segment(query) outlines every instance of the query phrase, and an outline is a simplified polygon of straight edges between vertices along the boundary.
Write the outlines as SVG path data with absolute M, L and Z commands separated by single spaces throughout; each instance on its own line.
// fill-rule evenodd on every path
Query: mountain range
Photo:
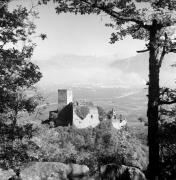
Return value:
M 104 57 L 87 56 L 69 55 L 60 55 L 47 60 L 36 61 L 40 68 L 43 74 L 43 78 L 40 83 L 42 87 L 58 86 L 64 86 L 90 87 L 122 87 L 129 88 L 144 87 L 148 78 L 148 53 L 143 53 L 129 58 L 123 59 L 119 59 Z M 176 77 L 176 72 L 174 68 L 170 66 L 175 63 L 176 59 L 176 54 L 171 54 L 166 56 L 161 69 L 161 84 L 165 86 L 174 86 L 174 82 Z

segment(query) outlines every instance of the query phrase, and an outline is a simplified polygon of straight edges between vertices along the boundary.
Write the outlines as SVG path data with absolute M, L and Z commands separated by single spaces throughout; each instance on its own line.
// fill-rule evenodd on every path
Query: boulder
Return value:
M 133 167 L 122 165 L 121 166 L 114 164 L 109 164 L 102 166 L 100 172 L 101 170 L 101 176 L 102 180 L 117 180 L 115 179 L 122 180 L 146 180 L 146 178 L 143 172 L 139 169 L 135 167 Z
M 27 180 L 40 180 L 44 179 L 49 180 L 68 180 L 68 177 L 84 176 L 85 175 L 89 172 L 89 168 L 88 167 L 84 165 L 74 164 L 66 164 L 58 162 L 37 162 L 35 163 L 34 163 L 30 166 L 22 171 L 21 174 L 22 179 Z
M 63 180 L 67 180 L 67 175 L 70 171 L 69 167 L 65 164 L 56 162 L 34 162 L 29 164 L 28 167 L 21 171 L 21 175 L 22 179 L 27 180 L 41 180 L 43 179 L 50 180 L 48 179 L 53 180 L 55 179 L 60 180 L 62 178 Z
M 88 174 L 89 172 L 89 168 L 85 165 L 73 164 L 69 164 L 69 166 L 71 170 L 71 171 L 68 175 L 73 177 L 78 176 L 84 176 Z
M 88 167 L 84 165 L 74 164 L 66 164 L 58 162 L 31 162 L 33 163 L 29 163 L 25 169 L 21 170 L 20 176 L 22 180 L 62 180 L 79 179 L 88 180 L 87 177 L 88 177 L 89 169 Z M 11 177 L 15 175 L 14 174 L 13 170 L 8 171 L 4 171 L 0 169 L 0 180 L 7 180 Z
M 11 177 L 15 175 L 15 174 L 12 169 L 8 170 L 9 171 L 0 169 L 0 180 L 7 180 Z

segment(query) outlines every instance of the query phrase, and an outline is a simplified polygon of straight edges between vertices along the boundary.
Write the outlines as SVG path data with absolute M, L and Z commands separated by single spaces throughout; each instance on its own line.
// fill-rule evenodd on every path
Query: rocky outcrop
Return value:
M 144 173 L 139 169 L 135 167 L 132 167 L 123 165 L 119 166 L 115 164 L 107 164 L 109 165 L 105 165 L 101 167 L 101 176 L 102 180 L 117 180 L 115 179 L 122 180 L 146 180 Z
M 56 162 L 33 162 L 35 163 L 30 163 L 25 169 L 21 171 L 21 175 L 19 176 L 23 179 L 21 180 L 69 180 L 79 178 L 86 176 L 89 172 L 89 168 L 88 167 L 84 165 L 72 164 L 67 164 Z M 8 179 L 10 175 L 5 177 L 7 177 L 8 178 L 3 178 L 3 180 L 8 180 Z
M 141 170 L 137 168 L 123 165 L 119 166 L 115 164 L 108 164 L 101 167 L 101 173 L 91 177 L 88 176 L 89 172 L 89 168 L 88 167 L 84 165 L 74 164 L 67 164 L 56 162 L 36 162 L 28 165 L 25 169 L 21 171 L 21 176 L 22 180 L 101 180 L 146 180 L 145 176 Z M 8 180 L 8 179 L 12 173 L 8 174 L 10 172 L 4 172 L 4 175 L 6 175 L 6 178 L 2 175 L 0 177 L 4 177 L 5 178 L 1 178 L 1 180 Z
M 0 180 L 7 180 L 11 177 L 15 175 L 16 174 L 12 171 L 14 170 L 7 170 L 9 171 L 0 169 Z
M 88 174 L 89 172 L 89 168 L 85 165 L 71 164 L 66 165 L 69 166 L 69 170 L 71 171 L 68 172 L 68 176 L 75 177 L 84 176 Z

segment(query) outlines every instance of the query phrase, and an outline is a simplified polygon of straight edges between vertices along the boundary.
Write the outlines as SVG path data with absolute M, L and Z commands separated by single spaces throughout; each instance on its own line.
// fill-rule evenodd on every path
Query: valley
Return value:
M 107 112 L 113 108 L 117 109 L 118 112 L 126 117 L 128 121 L 128 124 L 133 125 L 135 125 L 139 123 L 138 118 L 142 117 L 146 118 L 147 104 L 147 96 L 146 98 L 147 90 L 145 89 L 139 89 L 117 88 L 95 88 L 91 89 L 91 88 L 72 87 L 73 95 L 73 96 L 74 101 L 82 101 L 93 102 L 95 106 L 100 106 Z M 45 103 L 48 103 L 41 116 L 40 119 L 47 119 L 48 117 L 48 111 L 57 109 L 57 97 L 58 99 L 57 89 L 50 91 L 44 93 L 44 97 L 46 98 Z

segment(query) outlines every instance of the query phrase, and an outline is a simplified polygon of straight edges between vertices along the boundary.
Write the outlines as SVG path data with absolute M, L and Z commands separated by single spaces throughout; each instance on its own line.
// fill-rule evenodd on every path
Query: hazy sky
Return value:
M 120 41 L 114 44 L 109 44 L 110 35 L 114 31 L 110 28 L 103 25 L 109 21 L 109 16 L 84 15 L 62 14 L 59 15 L 55 13 L 54 5 L 50 3 L 49 5 L 40 6 L 36 8 L 39 12 L 39 19 L 35 20 L 35 24 L 37 25 L 37 33 L 46 33 L 48 38 L 43 41 L 38 38 L 35 39 L 37 46 L 34 52 L 33 60 L 38 61 L 41 69 L 44 76 L 42 80 L 45 84 L 78 84 L 83 84 L 88 83 L 95 84 L 99 84 L 107 86 L 112 85 L 114 86 L 123 85 L 123 86 L 135 83 L 140 84 L 144 84 L 144 80 L 136 74 L 124 74 L 119 70 L 112 70 L 109 66 L 112 62 L 114 60 L 120 59 L 136 55 L 136 50 L 140 50 L 144 48 L 144 41 L 134 40 L 128 36 L 124 41 Z M 22 0 L 22 2 L 30 7 L 32 0 Z M 68 64 L 63 67 L 62 66 L 69 58 Z M 55 66 L 49 66 L 49 64 L 55 64 Z M 69 60 L 73 58 L 73 63 Z M 37 1 L 33 0 L 33 4 Z M 21 0 L 17 1 L 21 3 Z M 87 56 L 89 60 L 87 62 Z M 84 65 L 79 65 L 83 63 Z
M 144 42 L 140 41 L 135 41 L 129 37 L 122 41 L 115 44 L 109 44 L 109 40 L 112 29 L 103 25 L 107 22 L 108 16 L 87 15 L 81 16 L 82 15 L 64 14 L 57 15 L 55 12 L 54 6 L 50 3 L 50 4 L 46 6 L 42 6 L 38 8 L 40 13 L 40 19 L 36 21 L 37 31 L 46 33 L 48 38 L 44 41 L 37 41 L 38 45 L 35 52 L 35 58 L 39 58 L 41 59 L 46 58 L 60 54 L 75 54 L 80 55 L 103 56 L 111 56 L 115 55 L 119 57 L 119 58 L 132 56 L 132 55 L 136 54 L 136 50 L 138 50 L 144 47 Z

